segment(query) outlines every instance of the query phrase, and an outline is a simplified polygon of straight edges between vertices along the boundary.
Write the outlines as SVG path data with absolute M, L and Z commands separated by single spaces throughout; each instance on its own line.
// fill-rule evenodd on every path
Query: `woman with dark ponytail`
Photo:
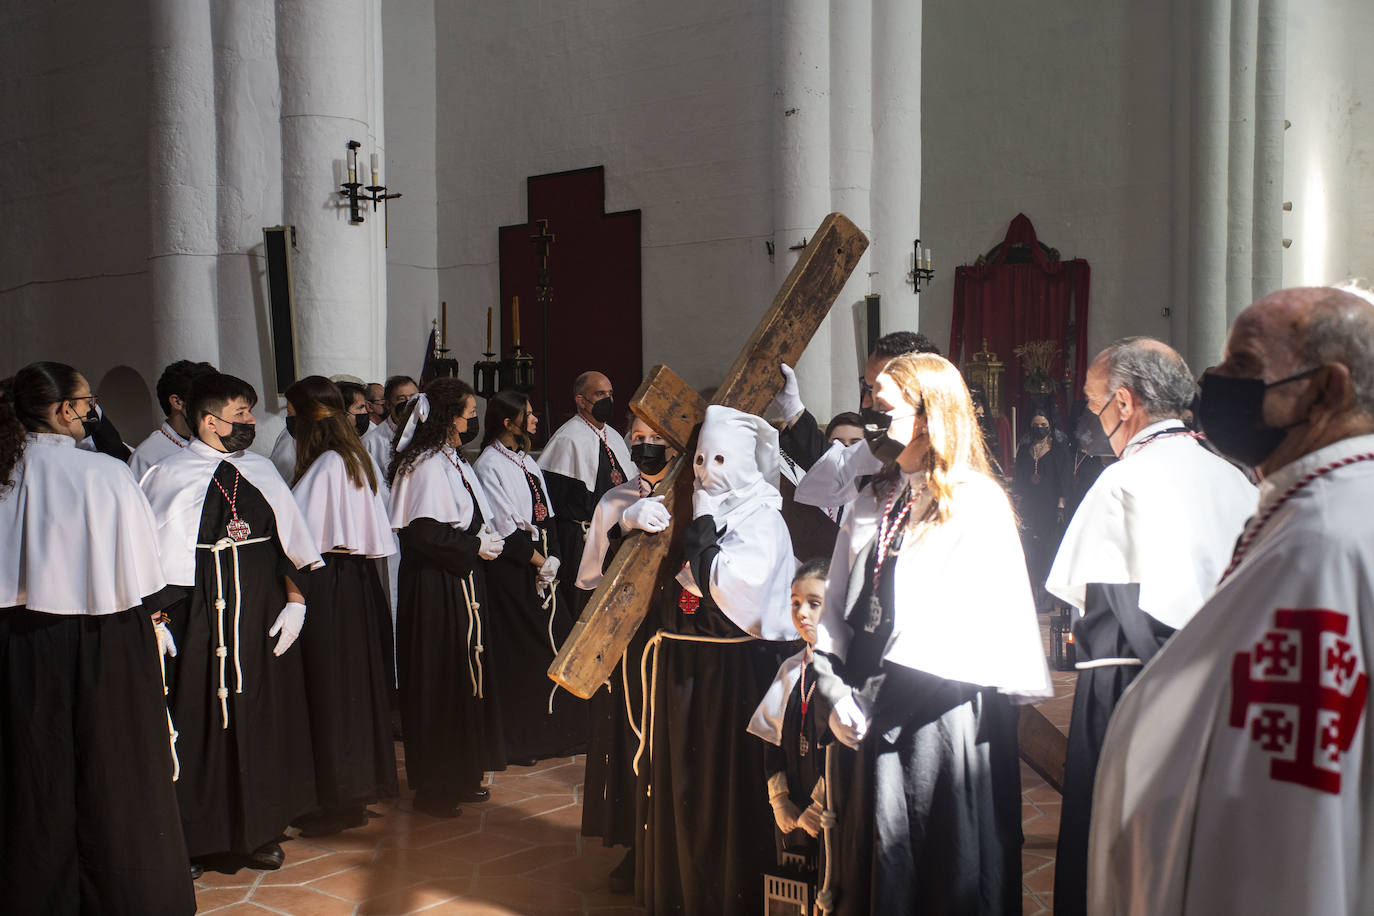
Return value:
M 324 558 L 325 566 L 311 575 L 311 625 L 303 629 L 301 639 L 318 796 L 318 809 L 294 820 L 304 836 L 323 836 L 366 824 L 365 806 L 376 799 L 396 797 L 398 786 L 391 723 L 389 690 L 393 682 L 391 622 L 387 597 L 374 559 L 395 553 L 394 540 L 379 487 L 380 473 L 361 443 L 340 387 L 322 376 L 310 376 L 293 383 L 284 394 L 294 411 L 296 467 L 293 494 Z
M 505 768 L 505 750 L 490 656 L 483 644 L 490 630 L 485 563 L 501 554 L 505 541 L 491 529 L 492 507 L 462 449 L 478 432 L 473 389 L 455 378 L 438 378 L 407 402 L 393 441 L 395 457 L 391 464 L 390 518 L 401 544 L 397 614 L 397 665 L 408 783 L 415 792 L 414 809 L 438 817 L 457 817 L 459 803 L 485 801 L 490 792 L 481 785 L 485 771 Z
M 177 769 L 158 658 L 177 651 L 159 615 L 168 592 L 156 549 L 153 513 L 125 465 L 117 459 L 75 448 L 98 418 L 89 383 L 69 365 L 39 361 L 0 383 L 0 659 L 0 879 L 0 898 L 6 911 L 21 913 L 181 914 L 194 912 L 195 904 L 173 784 Z

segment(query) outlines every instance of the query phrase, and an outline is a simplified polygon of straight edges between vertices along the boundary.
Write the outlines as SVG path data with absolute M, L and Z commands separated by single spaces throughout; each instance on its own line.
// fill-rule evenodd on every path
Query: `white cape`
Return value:
M 1253 513 L 1258 493 L 1240 471 L 1187 436 L 1165 436 L 1141 445 L 1141 440 L 1174 427 L 1185 430 L 1177 420 L 1165 420 L 1142 429 L 1124 449 L 1122 459 L 1104 469 L 1073 516 L 1046 581 L 1046 589 L 1083 612 L 1088 583 L 1139 584 L 1139 607 L 1162 624 L 1178 630 L 1189 620 L 1210 593 L 1225 568 L 1244 522 Z
M 527 455 L 506 449 L 497 442 L 492 442 L 472 465 L 482 483 L 486 497 L 492 508 L 492 515 L 486 517 L 495 532 L 504 539 L 519 528 L 531 533 L 538 542 L 538 528 L 532 523 L 533 501 L 525 471 L 535 478 L 543 494 L 548 519 L 556 514 L 549 497 L 548 487 L 538 463 Z M 515 463 L 523 458 L 524 471 Z
M 1369 668 L 1374 631 L 1374 460 L 1332 471 L 1306 486 L 1274 513 L 1231 574 L 1183 629 L 1170 639 L 1123 696 L 1112 717 L 1097 773 L 1090 838 L 1088 911 L 1097 914 L 1374 914 L 1374 829 L 1374 734 L 1369 727 Z M 1331 461 L 1374 450 L 1374 435 L 1334 443 L 1281 469 L 1261 487 L 1260 514 L 1297 480 Z
M 314 534 L 310 529 L 284 481 L 267 458 L 249 451 L 222 453 L 197 439 L 180 452 L 163 460 L 144 475 L 140 484 L 152 507 L 157 526 L 157 542 L 168 583 L 190 587 L 195 584 L 195 557 L 204 505 L 214 472 L 222 461 L 233 465 L 245 480 L 260 492 L 273 512 L 277 535 L 283 552 L 297 569 L 316 568 L 323 564 Z
M 136 480 L 140 480 L 149 468 L 166 458 L 181 451 L 190 441 L 181 437 L 165 420 L 160 427 L 152 432 L 133 452 L 128 461 L 131 472 Z
M 380 484 L 376 493 L 364 484 L 361 488 L 349 479 L 343 458 L 338 452 L 330 450 L 323 453 L 313 462 L 292 489 L 292 494 L 316 538 L 315 542 L 321 553 L 338 548 L 346 548 L 348 553 L 374 558 L 389 556 L 396 552 L 395 538 L 389 522 Z
M 747 727 L 748 732 L 776 746 L 781 745 L 784 718 L 789 698 L 805 667 L 807 648 L 784 660 Z
M 391 449 L 395 431 L 395 424 L 388 418 L 379 424 L 375 424 L 366 431 L 361 438 L 362 443 L 365 449 L 382 470 L 384 479 L 389 469 L 388 465 L 391 459 Z
M 576 583 L 579 589 L 594 590 L 602 581 L 605 556 L 609 549 L 609 532 L 618 524 L 626 509 L 641 499 L 639 478 L 635 478 L 608 491 L 598 503 L 588 527 Z
M 1015 698 L 1038 699 L 1053 693 L 1016 523 L 1005 493 L 994 480 L 974 474 L 955 487 L 956 506 L 949 521 L 924 533 L 914 544 L 909 536 L 896 561 L 894 592 L 897 598 L 893 631 L 883 659 L 946 679 L 996 688 Z M 844 517 L 832 556 L 823 615 L 818 627 L 817 649 L 845 658 L 852 634 L 845 618 L 862 590 L 868 556 L 889 491 L 878 494 L 872 484 L 861 493 Z
M 296 447 L 294 439 L 284 427 L 275 441 L 270 454 L 270 459 L 281 477 L 289 486 L 294 476 L 296 459 Z
M 878 474 L 884 467 L 865 442 L 861 440 L 849 446 L 835 440 L 796 484 L 795 501 L 824 509 L 846 506 L 858 496 L 858 479 L 865 475 Z
M 577 414 L 563 424 L 548 441 L 539 458 L 539 464 L 544 470 L 580 480 L 590 492 L 595 492 L 598 467 L 604 450 L 601 437 L 585 420 Z M 624 440 L 616 431 L 607 426 L 601 430 L 606 442 L 627 479 L 632 480 L 638 473 Z
M 468 462 L 459 460 L 456 467 L 453 448 L 444 446 L 418 459 L 405 475 L 395 480 L 391 491 L 389 513 L 393 530 L 403 529 L 416 519 L 425 518 L 463 528 L 471 524 L 473 503 L 462 481 L 466 480 L 476 498 L 485 525 L 490 525 L 492 510 L 479 479 Z
M 731 511 L 729 525 L 717 541 L 720 551 L 711 567 L 710 594 L 726 617 L 751 636 L 770 641 L 789 641 L 799 638 L 791 617 L 790 599 L 792 578 L 796 567 L 789 534 L 778 509 L 765 503 L 756 503 L 752 508 L 738 507 Z M 679 583 L 700 596 L 701 590 L 688 565 L 676 575 Z
M 125 464 L 109 456 L 79 449 L 71 437 L 55 434 L 29 434 L 23 456 L 13 471 L 13 485 L 0 496 L 0 607 L 22 606 L 34 611 L 56 614 L 110 614 L 136 607 L 167 584 L 157 554 L 153 513 Z

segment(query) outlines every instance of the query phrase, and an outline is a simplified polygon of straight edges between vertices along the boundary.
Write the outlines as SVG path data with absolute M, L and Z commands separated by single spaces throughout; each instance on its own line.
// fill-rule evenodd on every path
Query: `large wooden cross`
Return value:
M 607 680 L 646 613 L 656 589 L 674 576 L 682 562 L 681 534 L 691 520 L 692 462 L 697 431 L 704 417 L 706 402 L 683 380 L 664 365 L 654 366 L 629 403 L 630 409 L 679 452 L 679 460 L 654 490 L 664 496 L 673 520 L 668 529 L 656 534 L 633 532 L 626 539 L 547 672 L 554 681 L 579 697 L 588 698 Z M 792 268 L 769 308 L 722 381 L 712 402 L 756 414 L 764 412 L 782 384 L 779 363 L 795 364 L 868 246 L 866 236 L 841 213 L 827 216 Z

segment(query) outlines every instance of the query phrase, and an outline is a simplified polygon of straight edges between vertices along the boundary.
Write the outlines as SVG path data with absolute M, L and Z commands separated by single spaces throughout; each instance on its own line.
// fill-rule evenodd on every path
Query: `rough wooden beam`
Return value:
M 1020 707 L 1018 730 L 1020 757 L 1054 789 L 1062 794 L 1065 764 L 1067 756 L 1067 737 L 1041 713 L 1039 709 L 1029 704 Z
M 629 403 L 630 410 L 661 436 L 674 448 L 683 453 L 693 432 L 703 420 L 706 403 L 683 379 L 666 366 L 656 365 L 650 370 Z

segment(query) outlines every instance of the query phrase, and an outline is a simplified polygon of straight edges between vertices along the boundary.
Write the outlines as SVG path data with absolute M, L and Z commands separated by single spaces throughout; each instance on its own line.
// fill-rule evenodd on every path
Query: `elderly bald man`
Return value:
M 1078 675 L 1070 728 L 1055 876 L 1054 901 L 1057 914 L 1086 913 L 1087 845 L 1095 774 L 1103 738 L 1118 699 L 1169 637 L 1189 620 L 1206 599 L 1229 560 L 1234 542 L 1256 502 L 1256 490 L 1233 465 L 1204 448 L 1180 419 L 1197 392 L 1193 374 L 1179 354 L 1161 341 L 1142 336 L 1118 340 L 1095 358 L 1085 377 L 1086 408 L 1079 422 L 1080 438 L 1096 439 L 1091 454 L 1114 454 L 1121 459 L 1103 470 L 1072 517 L 1046 582 L 1046 588 L 1076 609 L 1073 627 Z
M 1279 291 L 1256 302 L 1239 316 L 1230 332 L 1222 363 L 1203 378 L 1199 417 L 1215 448 L 1256 470 L 1262 481 L 1256 513 L 1249 519 L 1213 595 L 1143 672 L 1118 705 L 1104 744 L 1097 776 L 1090 841 L 1089 910 L 1094 913 L 1374 913 L 1374 833 L 1366 819 L 1374 807 L 1374 735 L 1367 722 L 1370 688 L 1367 653 L 1374 631 L 1374 304 L 1346 289 L 1306 288 Z

